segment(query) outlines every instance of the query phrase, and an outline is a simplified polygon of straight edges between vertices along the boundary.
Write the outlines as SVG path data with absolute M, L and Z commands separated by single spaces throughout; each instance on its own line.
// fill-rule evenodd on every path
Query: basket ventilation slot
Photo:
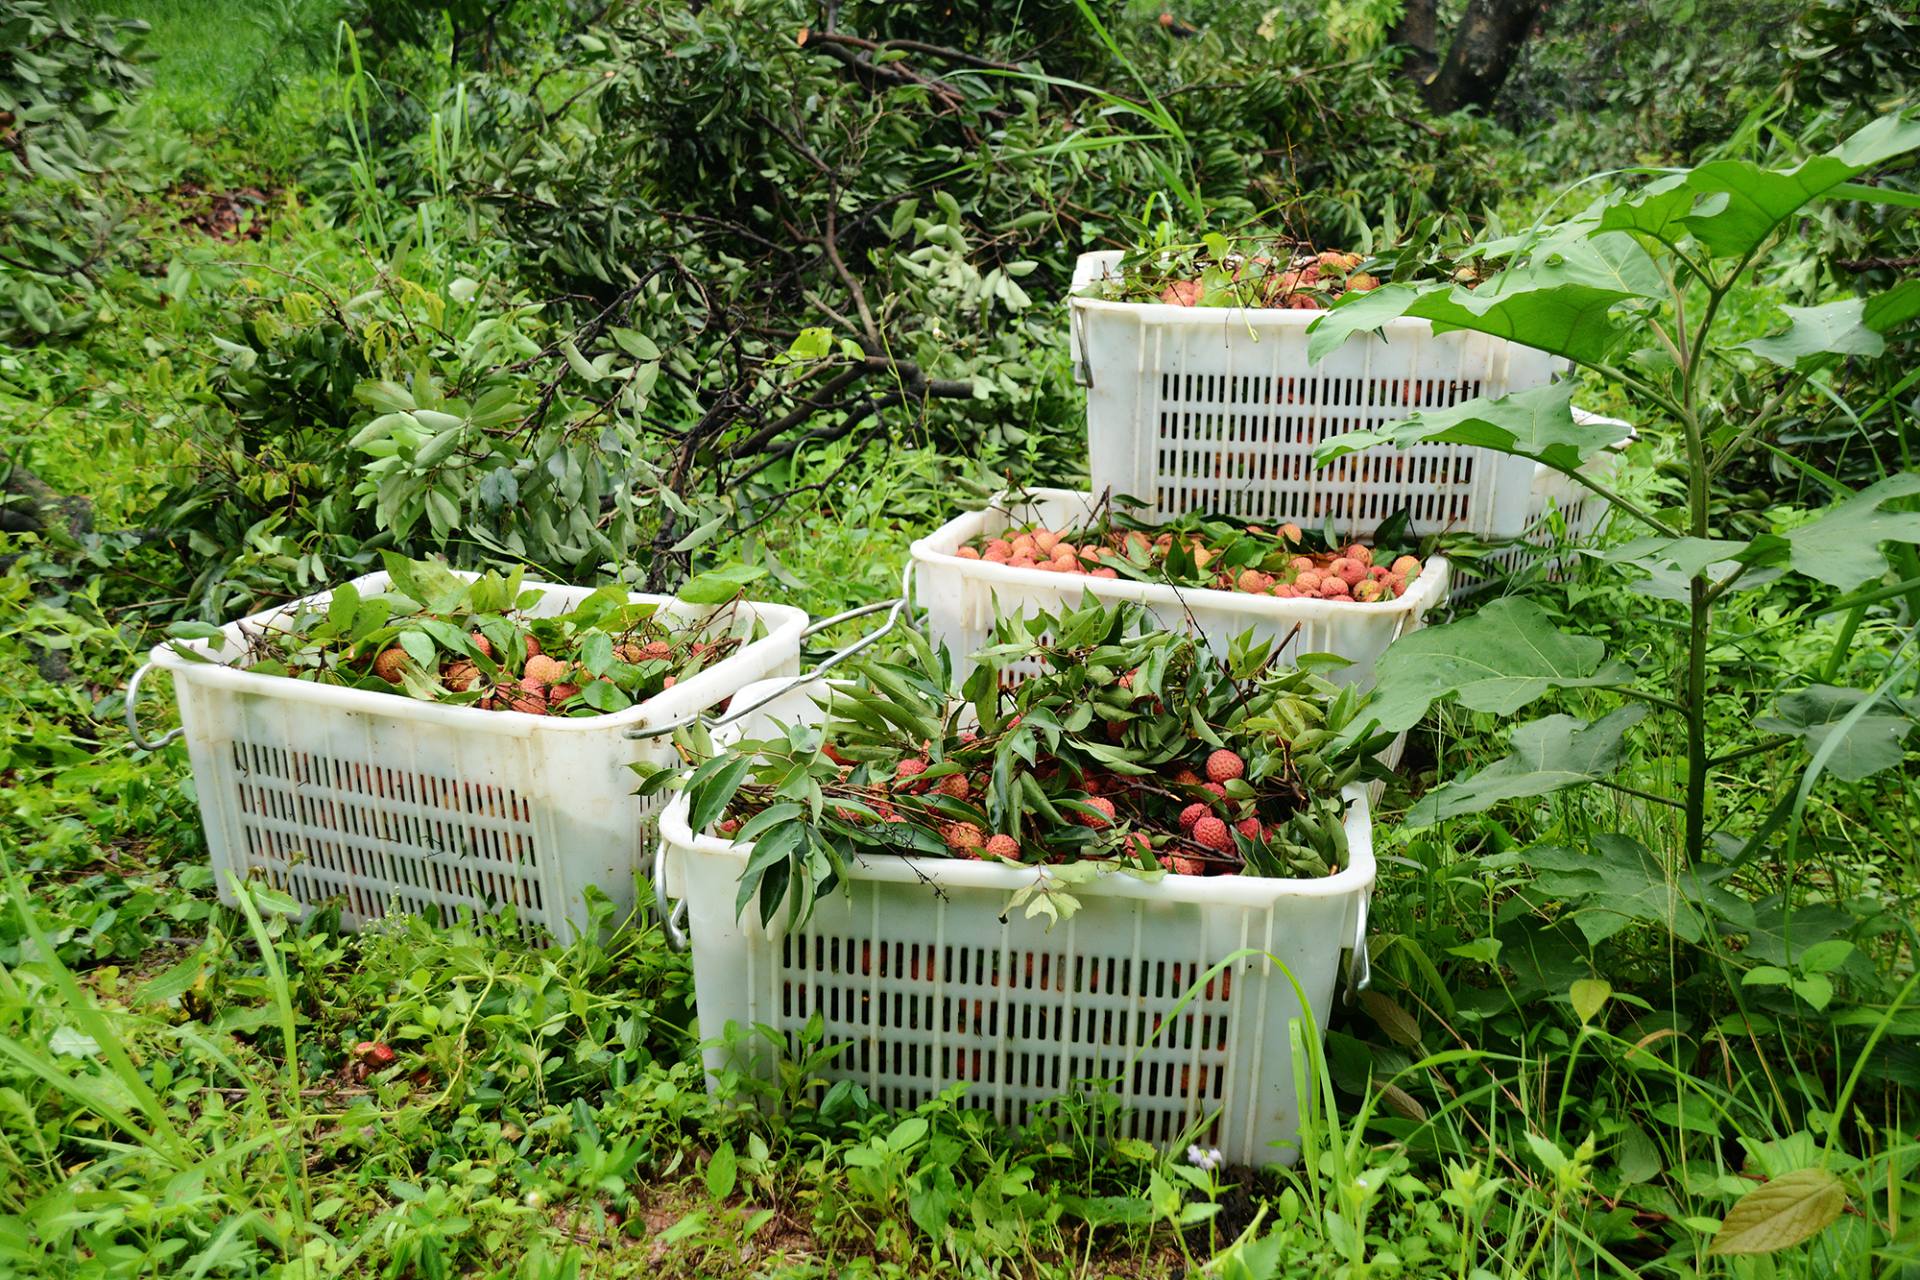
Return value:
M 1195 1141 L 1219 1142 L 1217 1115 L 1225 1104 L 1235 967 L 1218 975 L 1164 1028 L 1154 1010 L 1170 1007 L 1205 970 L 1198 965 L 1112 954 L 1023 951 L 806 933 L 780 942 L 778 1029 L 797 1032 L 816 1014 L 824 1021 L 824 1045 L 847 1044 L 821 1073 L 829 1082 L 845 1078 L 866 1087 L 874 1103 L 890 1108 L 911 1109 L 958 1081 L 970 1085 L 960 1104 L 990 1110 L 1004 1122 L 1021 1123 L 1032 1108 L 1089 1081 L 1118 1082 L 1117 1093 L 1131 1109 L 1123 1123 L 1123 1134 L 1163 1146 L 1204 1120 Z
M 1456 445 L 1422 445 L 1403 451 L 1383 447 L 1315 467 L 1312 452 L 1323 440 L 1396 421 L 1422 409 L 1448 407 L 1480 395 L 1481 380 L 1166 373 L 1160 375 L 1154 480 L 1156 504 L 1161 512 L 1208 511 L 1247 519 L 1364 528 L 1379 523 L 1405 504 L 1414 518 L 1437 528 L 1465 523 L 1471 509 L 1475 453 Z
M 527 800 L 514 789 L 238 739 L 231 744 L 243 846 L 248 867 L 303 904 L 314 907 L 341 898 L 343 921 L 354 926 L 396 910 L 417 915 L 437 907 L 443 919 L 467 905 L 482 913 L 512 903 L 524 918 L 543 907 L 536 841 Z

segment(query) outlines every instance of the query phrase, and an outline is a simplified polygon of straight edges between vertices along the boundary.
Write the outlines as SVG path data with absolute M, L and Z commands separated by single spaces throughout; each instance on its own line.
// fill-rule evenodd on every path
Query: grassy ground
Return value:
M 1371 993 L 1336 1012 L 1296 1168 L 1217 1170 L 1116 1140 L 1112 1097 L 1099 1089 L 1064 1098 L 1048 1124 L 1009 1133 L 949 1095 L 902 1115 L 844 1094 L 825 1106 L 805 1087 L 825 1045 L 789 1044 L 792 1070 L 772 1087 L 731 1079 L 711 1098 L 696 1064 L 690 970 L 645 918 L 600 943 L 532 950 L 459 925 L 394 920 L 345 936 L 262 888 L 231 908 L 215 901 L 184 751 L 136 752 L 117 727 L 125 682 L 160 621 L 192 609 L 170 586 L 199 550 L 128 535 L 62 546 L 19 537 L 0 542 L 0 860 L 8 880 L 0 959 L 0 1273 L 54 1276 L 687 1276 L 1461 1276 L 1873 1276 L 1918 1266 L 1913 993 L 1920 801 L 1898 778 L 1821 791 L 1789 850 L 1717 881 L 1752 917 L 1738 935 L 1675 926 L 1679 876 L 1631 856 L 1558 857 L 1623 832 L 1658 850 L 1674 847 L 1672 813 L 1626 793 L 1583 789 L 1408 835 L 1397 823 L 1415 789 L 1501 751 L 1502 718 L 1453 712 L 1421 732 L 1382 808 Z M 149 269 L 82 341 L 0 358 L 4 443 L 60 491 L 92 495 L 102 530 L 119 529 L 173 478 L 196 414 L 221 412 L 215 335 L 231 304 L 293 277 L 321 293 L 362 277 L 368 249 L 290 182 L 262 209 L 259 239 L 211 238 L 190 219 L 205 199 L 165 182 L 142 205 Z M 822 615 L 891 592 L 910 537 L 952 511 L 966 467 L 904 443 L 722 555 L 774 553 L 767 593 Z M 222 123 L 273 40 L 256 7 L 156 0 L 131 11 L 152 23 L 158 133 L 192 138 L 174 173 L 206 190 L 298 176 L 274 120 L 253 134 Z M 1754 673 L 1834 662 L 1835 680 L 1870 674 L 1898 634 L 1881 616 L 1856 629 L 1765 592 L 1728 609 L 1717 662 Z M 1819 1163 L 1847 1179 L 1846 1211 L 1812 1242 L 1755 1260 L 1708 1255 L 1731 1205 L 1770 1178 Z M 1637 592 L 1585 575 L 1529 592 L 1648 666 L 1674 661 L 1678 640 Z M 1721 807 L 1763 802 L 1798 776 L 1799 756 L 1773 752 L 1726 771 Z M 1643 790 L 1671 785 L 1678 744 L 1649 733 L 1622 776 Z M 1636 449 L 1633 492 L 1660 487 L 1661 444 Z M 294 582 L 304 548 L 272 544 L 258 555 Z M 326 87 L 295 83 L 290 115 L 326 99 Z M 1750 981 L 1757 964 L 1792 967 L 1790 987 Z M 365 1041 L 393 1047 L 392 1065 L 355 1049 Z M 820 478 L 838 473 L 841 456 L 807 463 Z

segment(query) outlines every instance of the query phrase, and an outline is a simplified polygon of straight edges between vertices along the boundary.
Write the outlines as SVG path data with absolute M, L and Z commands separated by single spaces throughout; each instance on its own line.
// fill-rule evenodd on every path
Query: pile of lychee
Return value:
M 1073 790 L 1053 798 L 1063 817 L 1095 833 L 1112 831 L 1118 836 L 1108 856 L 1129 858 L 1150 867 L 1157 863 L 1174 874 L 1196 876 L 1237 874 L 1244 868 L 1235 837 L 1261 842 L 1278 826 L 1262 820 L 1255 799 L 1230 797 L 1227 784 L 1246 775 L 1246 761 L 1234 750 L 1218 747 L 1197 764 L 1179 767 L 1169 778 L 1144 788 L 1138 779 L 1092 771 L 1080 773 Z M 918 823 L 936 832 L 950 854 L 957 858 L 1010 863 L 1060 862 L 1066 859 L 1030 829 L 1025 842 L 1008 832 L 988 832 L 974 821 L 947 821 L 921 801 L 938 795 L 961 801 L 980 800 L 988 787 L 987 777 L 954 771 L 927 781 L 930 761 L 918 756 L 898 760 L 890 774 L 860 790 L 857 799 L 874 817 L 841 804 L 832 810 L 837 819 L 857 825 L 876 820 L 889 824 Z M 718 834 L 729 837 L 740 828 L 740 820 L 730 819 L 717 824 Z M 1043 777 L 1057 776 L 1059 763 L 1043 760 L 1036 771 Z
M 1282 263 L 1267 255 L 1242 256 L 1216 265 L 1230 277 L 1225 289 L 1232 294 L 1231 305 L 1272 309 L 1322 310 L 1344 292 L 1367 292 L 1380 286 L 1378 277 L 1355 270 L 1364 259 L 1361 254 L 1331 250 L 1298 252 Z M 1160 302 L 1180 306 L 1203 306 L 1210 302 L 1206 277 L 1169 280 L 1157 295 Z
M 500 657 L 490 638 L 475 629 L 467 637 L 477 655 L 486 660 L 484 665 L 470 656 L 445 655 L 436 674 L 441 687 L 455 696 L 479 692 L 479 698 L 460 700 L 481 710 L 508 710 L 536 716 L 594 710 L 582 697 L 584 687 L 595 679 L 612 683 L 610 675 L 592 676 L 580 662 L 550 655 L 530 632 L 518 636 L 525 655 L 516 672 L 513 663 Z M 675 686 L 677 674 L 659 674 L 678 659 L 673 646 L 664 639 L 641 641 L 626 640 L 614 646 L 614 657 L 640 669 L 641 683 L 650 684 L 654 675 L 661 690 Z M 392 685 L 400 685 L 412 659 L 397 643 L 380 650 L 371 664 L 373 674 Z M 711 645 L 696 641 L 686 656 L 696 660 L 706 656 Z M 645 670 L 645 664 L 660 664 L 654 670 Z
M 1422 560 L 1411 554 L 1377 558 L 1375 549 L 1357 541 L 1334 551 L 1305 551 L 1301 528 L 1289 523 L 1270 533 L 1256 525 L 1247 529 L 1249 535 L 1274 539 L 1276 553 L 1261 560 L 1272 567 L 1207 568 L 1223 557 L 1196 534 L 1178 535 L 1201 578 L 1190 585 L 1275 597 L 1370 603 L 1390 601 L 1403 596 L 1422 571 Z M 1139 530 L 1093 534 L 1037 528 L 982 537 L 956 550 L 959 558 L 1048 572 L 1112 579 L 1120 576 L 1120 566 L 1138 571 L 1163 568 L 1177 537 L 1172 533 L 1150 534 Z

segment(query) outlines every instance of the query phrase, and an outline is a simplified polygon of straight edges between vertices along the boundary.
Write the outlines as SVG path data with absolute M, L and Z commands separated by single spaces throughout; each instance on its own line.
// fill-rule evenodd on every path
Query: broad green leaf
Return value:
M 1814 755 L 1838 732 L 1839 740 L 1825 759 L 1825 769 L 1844 781 L 1855 782 L 1904 763 L 1904 743 L 1920 718 L 1920 707 L 1910 707 L 1900 699 L 1876 695 L 1869 691 L 1825 685 L 1816 685 L 1780 696 L 1773 716 L 1761 719 L 1757 727 L 1769 732 L 1789 734 L 1801 739 L 1808 755 Z M 1874 699 L 1877 705 L 1849 724 L 1845 723 L 1862 701 Z
M 1727 1215 L 1707 1252 L 1712 1255 L 1749 1255 L 1770 1253 L 1789 1248 L 1814 1236 L 1836 1221 L 1845 1208 L 1847 1198 L 1842 1182 L 1832 1173 L 1820 1168 L 1806 1168 L 1784 1174 L 1747 1192 Z
M 1576 360 L 1598 361 L 1612 351 L 1622 331 L 1608 316 L 1612 306 L 1638 295 L 1627 289 L 1569 282 L 1549 285 L 1525 285 L 1482 296 L 1480 292 L 1450 285 L 1393 285 L 1361 295 L 1361 302 L 1335 307 L 1309 327 L 1309 359 L 1316 362 L 1341 345 L 1353 333 L 1374 330 L 1401 314 L 1431 321 L 1437 334 L 1457 329 L 1481 332 Z
M 1770 170 L 1745 160 L 1719 160 L 1695 168 L 1683 178 L 1688 188 L 1701 195 L 1726 197 L 1717 208 L 1701 207 L 1680 219 L 1695 239 L 1718 257 L 1739 258 L 1747 255 L 1802 206 L 1886 161 L 1920 146 L 1920 120 L 1889 115 L 1868 124 L 1830 151 L 1788 170 Z
M 1437 699 L 1452 696 L 1469 709 L 1509 716 L 1554 688 L 1619 686 L 1632 678 L 1632 671 L 1621 663 L 1605 660 L 1602 640 L 1563 633 L 1542 607 L 1515 596 L 1494 601 L 1461 621 L 1411 632 L 1389 647 L 1378 662 L 1375 697 L 1369 711 L 1384 731 L 1396 733 L 1413 727 Z
M 1644 717 L 1647 707 L 1637 703 L 1619 709 L 1590 724 L 1566 715 L 1555 715 L 1521 725 L 1510 736 L 1511 755 L 1477 774 L 1450 782 L 1425 795 L 1407 815 L 1410 827 L 1429 826 L 1452 816 L 1483 811 L 1504 800 L 1544 795 L 1560 788 L 1609 776 L 1622 764 L 1625 732 Z
M 1743 560 L 1760 564 L 1786 563 L 1793 571 L 1845 590 L 1852 590 L 1886 572 L 1886 558 L 1880 547 L 1887 542 L 1920 543 L 1920 514 L 1909 501 L 1902 509 L 1885 509 L 1895 501 L 1920 496 L 1920 473 L 1908 472 L 1892 475 L 1847 500 L 1828 507 L 1819 518 L 1786 532 L 1757 538 Z
M 1326 440 L 1316 449 L 1315 462 L 1322 464 L 1340 456 L 1387 443 L 1402 449 L 1421 443 L 1451 443 L 1485 448 L 1547 462 L 1568 470 L 1631 436 L 1631 428 L 1613 419 L 1580 422 L 1573 417 L 1570 401 L 1576 384 L 1564 381 L 1496 398 L 1480 397 L 1446 409 L 1414 413 L 1409 418 L 1374 429 L 1350 432 Z
M 1613 989 L 1610 983 L 1602 979 L 1587 978 L 1574 981 L 1569 990 L 1569 996 L 1572 1007 L 1583 1024 L 1591 1023 L 1604 1007 L 1611 996 Z
M 1920 281 L 1907 281 L 1871 299 L 1849 298 L 1810 308 L 1784 307 L 1790 322 L 1786 332 L 1742 344 L 1745 348 L 1783 367 L 1809 369 L 1828 363 L 1835 357 L 1849 355 L 1876 357 L 1885 350 L 1882 334 L 1920 314 Z
M 1698 942 L 1707 935 L 1710 915 L 1740 925 L 1749 914 L 1744 903 L 1703 873 L 1692 872 L 1675 878 L 1642 843 L 1620 834 L 1601 834 L 1583 851 L 1547 846 L 1530 848 L 1515 861 L 1534 870 L 1533 892 L 1569 907 L 1572 921 L 1591 946 L 1599 944 L 1635 921 L 1658 925 L 1685 942 Z

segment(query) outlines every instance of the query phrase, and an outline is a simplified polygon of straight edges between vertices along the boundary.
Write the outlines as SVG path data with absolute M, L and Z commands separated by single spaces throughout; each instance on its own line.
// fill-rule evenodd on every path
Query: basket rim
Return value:
M 196 661 L 176 651 L 177 644 L 200 650 L 208 641 L 162 641 L 149 651 L 148 660 L 180 680 L 232 693 L 315 703 L 341 711 L 393 719 L 436 721 L 470 730 L 487 729 L 503 736 L 533 733 L 589 733 L 642 726 L 653 718 L 671 719 L 734 694 L 733 679 L 755 645 L 792 646 L 796 655 L 809 615 L 796 607 L 769 602 L 741 600 L 767 628 L 767 634 L 685 681 L 621 711 L 593 716 L 551 716 L 440 703 L 377 691 L 337 687 L 255 672 L 214 659 Z M 239 618 L 220 627 L 230 640 L 238 640 L 241 626 L 262 625 L 299 608 L 325 603 L 339 587 L 333 587 Z M 660 604 L 709 614 L 727 605 L 701 606 L 654 593 L 628 592 L 629 601 Z M 375 571 L 342 583 L 362 591 L 386 589 L 391 579 L 385 571 Z M 593 588 L 523 578 L 522 589 L 580 592 Z M 481 575 L 463 570 L 449 570 L 470 581 Z
M 1076 583 L 1099 596 L 1157 604 L 1193 603 L 1210 610 L 1231 609 L 1278 620 L 1351 622 L 1361 619 L 1419 615 L 1445 598 L 1451 567 L 1444 556 L 1434 555 L 1426 561 L 1411 590 L 1390 602 L 1285 599 L 1206 587 L 1182 587 L 1124 579 L 1102 579 L 1021 568 L 958 557 L 954 551 L 977 520 L 994 510 L 1011 513 L 1019 506 L 1045 501 L 1078 501 L 1092 505 L 1097 499 L 1093 492 L 1051 488 L 997 492 L 984 508 L 961 513 L 933 532 L 911 543 L 909 550 L 914 561 L 958 572 L 964 577 L 999 581 L 1023 587 L 1064 589 L 1064 584 Z

